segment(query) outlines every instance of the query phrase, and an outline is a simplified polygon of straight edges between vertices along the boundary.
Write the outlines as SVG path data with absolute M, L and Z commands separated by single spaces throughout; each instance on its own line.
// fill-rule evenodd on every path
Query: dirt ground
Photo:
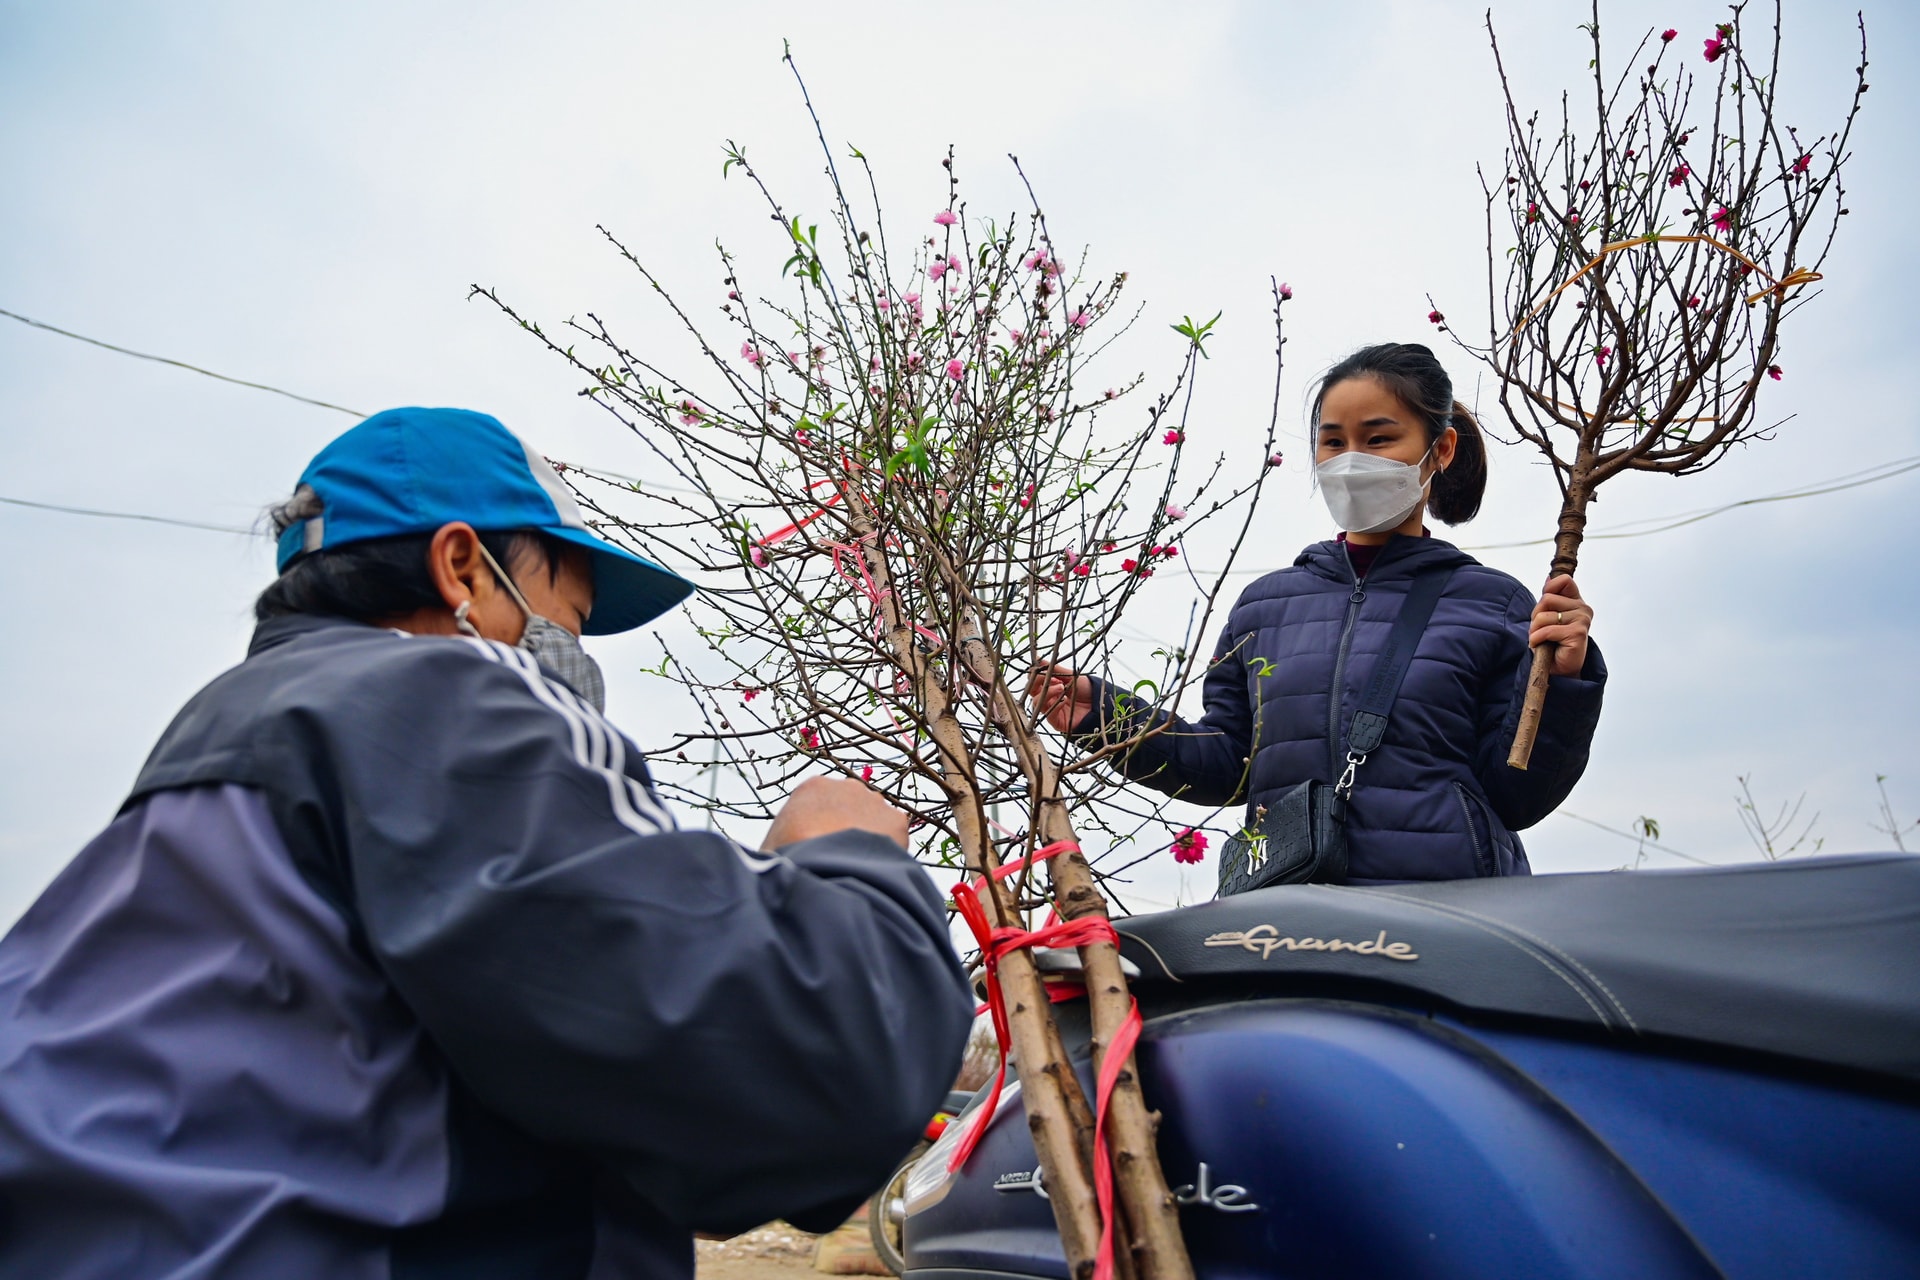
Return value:
M 696 1241 L 696 1273 L 698 1280 L 796 1280 L 800 1277 L 820 1277 L 810 1264 L 816 1237 L 777 1223 L 724 1241 Z

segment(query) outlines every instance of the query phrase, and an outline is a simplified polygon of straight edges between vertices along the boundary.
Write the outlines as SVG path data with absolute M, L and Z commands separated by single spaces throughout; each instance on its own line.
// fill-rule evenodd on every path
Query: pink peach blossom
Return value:
M 1204 833 L 1195 828 L 1187 827 L 1179 832 L 1170 846 L 1175 862 L 1186 864 L 1197 864 L 1203 860 L 1204 853 L 1208 845 L 1208 840 Z
M 956 224 L 958 220 L 956 214 L 951 210 L 943 210 L 934 215 L 934 222 L 943 227 L 950 227 Z
M 963 378 L 965 369 L 964 362 L 957 358 L 949 360 L 946 366 L 947 377 L 957 381 Z
M 1085 328 L 1090 324 L 1091 318 L 1088 312 L 1083 309 L 1077 309 L 1070 315 L 1069 320 L 1074 328 Z
M 1172 521 L 1179 521 L 1186 518 L 1187 512 L 1184 508 L 1175 503 L 1168 503 L 1165 508 L 1166 517 Z
M 1163 445 L 1174 446 L 1183 443 L 1185 439 L 1183 431 L 1176 429 L 1167 431 L 1163 438 Z

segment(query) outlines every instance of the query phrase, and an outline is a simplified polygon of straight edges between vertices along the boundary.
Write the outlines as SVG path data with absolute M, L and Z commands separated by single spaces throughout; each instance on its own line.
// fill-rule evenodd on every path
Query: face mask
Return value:
M 597 662 L 584 651 L 578 638 L 568 629 L 534 612 L 513 581 L 482 545 L 481 552 L 497 579 L 525 615 L 526 622 L 517 647 L 533 655 L 540 664 L 556 675 L 598 711 L 605 712 L 605 678 Z M 467 604 L 456 613 L 456 626 L 464 633 L 478 637 L 479 633 L 466 618 Z
M 1409 464 L 1372 454 L 1352 452 L 1340 454 L 1314 467 L 1315 482 L 1335 522 L 1348 533 L 1375 533 L 1391 530 L 1403 522 L 1421 502 L 1429 477 L 1424 481 L 1420 474 L 1427 455 L 1417 464 Z

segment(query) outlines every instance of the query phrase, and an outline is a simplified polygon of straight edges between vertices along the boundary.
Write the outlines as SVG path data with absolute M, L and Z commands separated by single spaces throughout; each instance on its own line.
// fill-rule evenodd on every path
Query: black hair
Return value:
M 1387 343 L 1360 348 L 1331 368 L 1319 381 L 1311 403 L 1311 423 L 1317 437 L 1324 397 L 1331 387 L 1354 378 L 1372 378 L 1419 415 L 1430 445 L 1450 426 L 1457 432 L 1456 452 L 1448 467 L 1432 478 L 1428 509 L 1435 518 L 1452 526 L 1470 521 L 1480 509 L 1487 478 L 1486 451 L 1481 429 L 1467 406 L 1453 397 L 1451 380 L 1430 349 L 1420 344 Z
M 445 603 L 428 570 L 428 554 L 433 534 L 421 533 L 366 540 L 300 554 L 257 598 L 254 609 L 256 621 L 297 614 L 334 616 L 365 622 L 396 618 Z M 505 570 L 521 578 L 532 556 L 544 560 L 550 582 L 557 577 L 566 544 L 537 530 L 479 531 L 479 541 Z M 321 514 L 321 503 L 310 487 L 302 486 L 289 501 L 268 509 L 267 520 L 276 536 L 291 526 Z

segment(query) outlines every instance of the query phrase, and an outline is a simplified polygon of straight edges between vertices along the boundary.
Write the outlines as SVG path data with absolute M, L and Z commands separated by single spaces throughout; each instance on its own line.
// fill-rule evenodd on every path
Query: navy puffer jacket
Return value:
M 1292 565 L 1251 584 L 1234 607 L 1204 681 L 1204 715 L 1195 723 L 1150 710 L 1129 711 L 1125 694 L 1096 682 L 1095 708 L 1076 732 L 1121 737 L 1145 727 L 1148 714 L 1172 723 L 1115 761 L 1128 778 L 1201 805 L 1247 802 L 1249 815 L 1306 779 L 1332 783 L 1343 769 L 1350 722 L 1416 571 L 1452 565 L 1454 572 L 1414 655 L 1383 742 L 1359 770 L 1349 810 L 1350 884 L 1530 873 L 1518 832 L 1552 813 L 1582 775 L 1601 706 L 1606 671 L 1598 647 L 1592 645 L 1580 677 L 1553 677 L 1530 769 L 1521 772 L 1505 764 L 1523 698 L 1530 657 L 1526 639 L 1535 598 L 1517 580 L 1434 538 L 1396 536 L 1381 550 L 1366 578 L 1357 580 L 1342 542 L 1310 545 Z

